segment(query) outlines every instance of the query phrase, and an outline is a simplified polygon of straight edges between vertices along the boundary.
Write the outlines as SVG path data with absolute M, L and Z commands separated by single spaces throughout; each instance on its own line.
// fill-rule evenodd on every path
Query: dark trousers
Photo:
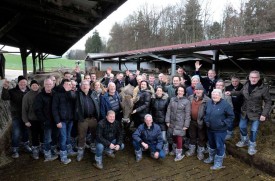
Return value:
M 204 125 L 201 127 L 199 127 L 197 121 L 191 120 L 190 123 L 189 130 L 190 140 L 190 144 L 192 145 L 196 145 L 198 140 L 198 146 L 203 147 L 205 147 L 206 143 L 206 136 L 207 138 L 206 131 L 206 127 Z
M 25 142 L 29 141 L 29 138 L 28 129 L 25 125 L 22 119 L 21 118 L 13 117 L 12 120 L 12 147 L 19 147 L 20 143 L 20 141 Z
M 96 132 L 97 120 L 94 118 L 87 118 L 82 121 L 79 121 L 78 124 L 78 147 L 82 147 L 82 149 L 85 145 L 87 132 L 88 129 L 88 127 L 91 133 L 92 138 L 95 138 Z
M 42 125 L 43 124 L 39 121 L 35 120 L 30 120 L 31 126 L 30 128 L 31 132 L 32 142 L 32 146 L 39 146 L 40 142 L 42 143 L 44 142 L 43 138 L 44 140 L 44 131 Z

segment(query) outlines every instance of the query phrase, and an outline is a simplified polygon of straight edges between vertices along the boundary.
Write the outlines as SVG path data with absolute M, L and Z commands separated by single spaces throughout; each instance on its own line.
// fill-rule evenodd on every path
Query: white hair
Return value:
M 144 120 L 146 120 L 149 116 L 149 118 L 153 119 L 152 116 L 153 115 L 147 114 L 144 116 Z
M 222 90 L 218 89 L 213 89 L 212 93 L 210 94 L 217 93 L 221 96 L 219 97 L 222 97 Z

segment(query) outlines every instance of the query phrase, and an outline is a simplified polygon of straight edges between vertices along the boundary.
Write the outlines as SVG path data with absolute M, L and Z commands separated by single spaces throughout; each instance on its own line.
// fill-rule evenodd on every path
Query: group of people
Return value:
M 182 67 L 178 68 L 177 75 L 173 76 L 170 83 L 164 74 L 159 74 L 157 79 L 152 75 L 141 74 L 138 70 L 134 74 L 127 70 L 125 76 L 119 72 L 115 78 L 110 67 L 101 81 L 97 80 L 96 74 L 85 74 L 83 81 L 77 68 L 74 75 L 66 72 L 60 85 L 56 85 L 54 76 L 48 76 L 44 81 L 42 90 L 37 81 L 32 80 L 29 89 L 27 85 L 27 80 L 22 76 L 18 76 L 18 84 L 15 88 L 9 89 L 9 83 L 4 81 L 1 99 L 10 100 L 12 120 L 12 158 L 19 158 L 20 140 L 25 151 L 32 153 L 33 159 L 39 159 L 39 152 L 43 152 L 45 161 L 51 161 L 57 159 L 59 154 L 61 162 L 67 164 L 71 162 L 70 156 L 77 156 L 77 161 L 82 161 L 85 148 L 89 147 L 95 154 L 95 161 L 94 166 L 99 169 L 103 169 L 103 154 L 115 158 L 115 152 L 124 149 L 125 132 L 125 126 L 122 120 L 122 98 L 120 94 L 121 88 L 129 84 L 134 85 L 133 96 L 130 102 L 134 105 L 130 116 L 136 130 L 130 135 L 135 152 L 137 162 L 142 160 L 143 151 L 148 151 L 152 158 L 159 159 L 169 154 L 175 156 L 174 161 L 181 161 L 185 156 L 193 156 L 197 151 L 197 158 L 207 163 L 214 163 L 211 169 L 215 170 L 223 168 L 223 159 L 225 155 L 225 141 L 232 138 L 234 126 L 239 124 L 241 139 L 235 146 L 240 147 L 248 146 L 248 154 L 253 155 L 257 152 L 256 147 L 256 138 L 259 125 L 261 121 L 265 121 L 271 107 L 271 101 L 268 86 L 261 82 L 259 71 L 251 71 L 246 83 L 242 85 L 239 78 L 234 76 L 231 79 L 231 85 L 225 87 L 225 82 L 217 77 L 214 70 L 209 70 L 206 77 L 202 77 L 199 70 L 202 65 L 197 61 L 195 65 L 195 74 L 190 78 Z M 28 128 L 30 129 L 32 141 L 32 148 L 29 143 Z M 249 138 L 247 128 L 250 121 L 252 125 Z M 188 146 L 188 151 L 183 153 L 184 144 Z M 207 150 L 209 157 L 204 160 L 204 155 Z

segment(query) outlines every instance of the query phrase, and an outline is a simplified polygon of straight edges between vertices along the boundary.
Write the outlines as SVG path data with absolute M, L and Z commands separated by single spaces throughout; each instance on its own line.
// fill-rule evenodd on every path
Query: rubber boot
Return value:
M 12 158 L 16 158 L 14 159 L 19 158 L 19 151 L 18 153 L 19 148 L 17 147 L 12 147 Z
M 197 151 L 197 157 L 199 160 L 203 160 L 204 158 L 204 154 L 205 148 L 203 147 L 198 146 Z
M 69 164 L 71 161 L 71 159 L 67 158 L 67 154 L 68 156 L 67 151 L 60 151 L 60 155 L 61 161 L 63 164 Z
M 241 134 L 241 139 L 236 145 L 236 146 L 241 148 L 242 147 L 248 146 L 249 142 L 248 137 L 246 136 L 242 136 Z
M 103 170 L 102 157 L 103 156 L 97 157 L 95 154 L 95 159 L 96 163 L 93 164 L 96 168 L 101 170 L 102 168 Z
M 214 162 L 214 157 L 216 153 L 216 149 L 213 149 L 209 148 L 209 157 L 208 158 L 204 160 L 204 164 L 205 163 L 209 164 Z
M 30 146 L 29 145 L 29 141 L 25 142 L 22 143 L 22 144 L 25 151 L 25 152 L 30 153 L 32 153 L 32 150 Z
M 165 153 L 165 155 L 169 154 L 169 145 L 170 144 L 167 143 L 163 144 L 163 149 Z
M 142 159 L 142 151 L 140 148 L 137 152 L 135 149 L 136 161 L 136 162 L 140 162 Z
M 256 142 L 253 142 L 249 141 L 248 154 L 252 156 L 253 155 L 257 153 L 256 146 Z
M 210 169 L 213 170 L 218 170 L 226 167 L 221 165 L 223 164 L 223 161 L 224 155 L 222 156 L 215 155 L 214 160 L 214 166 L 211 166 Z
M 176 144 L 174 142 L 172 145 L 172 151 L 170 152 L 169 153 L 170 156 L 174 156 L 176 153 Z
M 184 155 L 182 155 L 182 149 L 176 149 L 176 156 L 174 160 L 176 162 L 182 160 L 184 157 Z
M 44 149 L 45 149 L 44 147 L 44 143 L 40 143 L 39 149 L 39 153 L 43 155 L 44 153 Z
M 45 151 L 44 149 L 44 159 L 45 157 L 44 162 L 46 162 L 55 160 L 59 157 L 56 155 L 52 155 L 52 154 L 51 150 Z
M 233 131 L 228 131 L 227 129 L 227 134 L 225 138 L 225 140 L 229 140 L 232 139 L 233 135 Z
M 78 150 L 77 154 L 78 153 L 77 157 L 77 161 L 81 161 L 83 159 L 84 153 L 84 148 L 79 147 Z
M 32 149 L 32 158 L 36 160 L 40 159 L 39 158 L 39 146 L 33 146 Z
M 210 146 L 208 142 L 207 141 L 206 146 L 204 153 L 209 153 Z
M 77 154 L 78 153 L 74 151 L 72 145 L 70 144 L 68 145 L 67 146 L 67 150 L 68 156 L 76 156 Z
M 192 156 L 195 154 L 196 145 L 193 145 L 189 144 L 189 149 L 186 153 L 186 155 L 187 157 Z

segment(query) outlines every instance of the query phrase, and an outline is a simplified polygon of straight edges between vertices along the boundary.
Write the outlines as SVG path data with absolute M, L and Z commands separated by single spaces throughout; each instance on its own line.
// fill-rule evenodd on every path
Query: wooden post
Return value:
M 35 54 L 36 54 L 34 50 L 32 50 L 32 54 L 33 66 L 33 74 L 36 74 L 36 58 Z
M 27 51 L 25 47 L 21 47 L 20 50 L 22 62 L 23 74 L 24 77 L 27 78 Z
M 137 70 L 140 70 L 140 59 L 142 58 L 138 58 L 137 65 Z
M 174 76 L 176 73 L 176 55 L 172 55 L 172 59 L 171 70 L 171 76 Z
M 121 57 L 119 57 L 119 69 L 121 72 Z

